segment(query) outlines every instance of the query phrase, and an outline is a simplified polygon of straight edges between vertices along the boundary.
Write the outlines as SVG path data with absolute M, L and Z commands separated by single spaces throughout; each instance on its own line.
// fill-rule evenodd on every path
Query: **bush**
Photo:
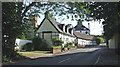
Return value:
M 54 40 L 53 38 L 53 42 L 54 46 L 61 46 L 63 44 L 61 43 L 65 43 L 60 39 L 55 38 Z
M 47 50 L 52 47 L 44 40 L 38 37 L 35 37 L 32 41 L 34 46 L 34 50 Z
M 76 48 L 76 46 L 71 46 L 71 48 Z
M 73 43 L 70 42 L 66 44 L 65 47 L 71 48 L 71 47 Z
M 59 46 L 54 46 L 51 48 L 55 49 L 59 49 L 60 48 L 61 49 L 63 47 Z
M 11 62 L 12 60 L 12 58 L 4 56 L 2 56 L 2 62 Z
M 33 46 L 33 44 L 32 43 L 28 43 L 26 44 L 21 48 L 24 50 L 32 50 Z

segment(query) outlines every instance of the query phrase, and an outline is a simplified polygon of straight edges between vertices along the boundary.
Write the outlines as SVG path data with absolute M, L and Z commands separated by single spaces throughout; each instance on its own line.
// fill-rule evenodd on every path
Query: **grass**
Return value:
M 61 46 L 53 46 L 53 49 L 63 48 Z
M 32 54 L 23 54 L 25 53 L 21 54 L 22 56 L 31 57 L 36 57 L 36 55 Z
M 27 51 L 30 52 L 41 53 L 45 53 L 46 54 L 51 52 L 49 51 Z
M 24 57 L 32 58 L 39 57 L 41 55 L 38 53 L 49 54 L 52 52 L 50 51 L 21 51 L 17 53 L 21 54 L 21 56 L 26 56 Z M 28 52 L 28 53 L 27 54 L 27 52 Z M 36 53 L 37 53 L 37 54 L 36 55 Z
M 49 51 L 19 51 L 22 52 L 28 52 L 39 53 L 43 53 L 46 54 L 51 52 Z

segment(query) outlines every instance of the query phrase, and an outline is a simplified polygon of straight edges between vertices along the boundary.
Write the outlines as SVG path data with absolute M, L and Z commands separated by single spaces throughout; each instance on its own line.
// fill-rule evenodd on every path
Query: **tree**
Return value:
M 93 17 L 94 21 L 96 19 L 97 20 L 104 19 L 103 23 L 104 27 L 104 28 L 105 34 L 104 32 L 105 37 L 107 40 L 111 38 L 112 37 L 114 33 L 120 31 L 118 30 L 120 27 L 120 23 L 118 23 L 120 20 L 119 21 L 120 17 L 120 11 L 119 6 L 120 8 L 120 2 L 96 2 L 92 3 L 88 6 L 90 6 L 89 9 L 91 11 L 90 16 Z
M 62 16 L 60 15 L 65 15 L 70 16 L 72 13 L 72 19 L 74 14 L 77 19 L 77 15 L 75 14 L 79 14 L 78 16 L 82 18 L 84 18 L 85 14 L 83 16 L 83 13 L 89 13 L 88 9 L 84 10 L 86 9 L 84 8 L 86 4 L 82 3 L 76 3 L 78 2 L 73 3 L 69 2 L 68 3 L 64 2 L 65 3 L 61 2 L 45 2 L 47 3 L 39 2 L 32 2 L 28 4 L 28 5 L 23 2 L 3 2 L 2 5 L 2 22 L 3 26 L 2 31 L 3 31 L 2 38 L 3 47 L 2 45 L 3 50 L 3 54 L 2 54 L 5 58 L 9 57 L 10 58 L 14 58 L 16 56 L 16 52 L 14 50 L 15 44 L 15 40 L 17 37 L 20 38 L 25 38 L 27 37 L 23 35 L 27 35 L 25 34 L 29 32 L 27 30 L 29 27 L 29 21 L 31 20 L 27 18 L 33 15 L 41 13 L 44 14 L 47 10 L 50 15 L 48 15 L 54 18 L 57 15 Z M 79 9 L 81 10 L 78 10 Z M 80 12 L 82 13 L 79 13 Z
M 20 35 L 22 30 L 23 30 L 24 26 L 24 23 L 22 26 L 22 18 L 23 17 L 19 16 L 22 12 L 22 3 L 17 3 L 13 2 L 15 3 L 11 3 L 7 2 L 9 3 L 2 3 L 2 25 L 3 23 L 2 32 L 2 45 L 3 43 L 2 48 L 3 49 L 2 52 L 4 54 L 1 54 L 5 57 L 13 58 L 16 54 L 14 51 L 15 41 L 16 36 Z M 16 9 L 20 9 L 18 10 L 16 12 Z

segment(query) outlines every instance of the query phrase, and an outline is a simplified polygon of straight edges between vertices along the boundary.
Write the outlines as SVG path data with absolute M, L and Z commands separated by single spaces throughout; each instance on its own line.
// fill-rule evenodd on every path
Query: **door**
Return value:
M 43 39 L 45 39 L 48 43 L 52 44 L 52 33 L 50 32 L 43 32 Z

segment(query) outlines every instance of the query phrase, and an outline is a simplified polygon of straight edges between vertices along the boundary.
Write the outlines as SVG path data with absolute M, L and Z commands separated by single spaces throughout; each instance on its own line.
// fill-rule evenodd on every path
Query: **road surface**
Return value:
M 98 46 L 96 47 L 90 47 L 84 48 L 80 48 L 66 52 L 60 54 L 52 55 L 54 56 L 44 57 L 33 59 L 27 59 L 23 61 L 17 62 L 9 65 L 96 65 L 98 63 L 100 55 L 101 55 L 101 52 L 107 47 L 102 47 Z

